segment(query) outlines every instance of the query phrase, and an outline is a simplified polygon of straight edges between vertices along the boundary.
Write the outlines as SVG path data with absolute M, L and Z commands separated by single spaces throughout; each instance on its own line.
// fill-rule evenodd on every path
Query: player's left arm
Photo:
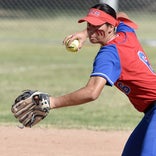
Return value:
M 86 86 L 80 89 L 68 94 L 58 97 L 51 97 L 50 100 L 50 104 L 51 108 L 56 108 L 70 106 L 78 105 L 90 102 L 96 100 L 99 96 L 106 83 L 106 80 L 103 78 L 99 76 L 94 76 L 96 77 L 91 77 L 88 82 Z

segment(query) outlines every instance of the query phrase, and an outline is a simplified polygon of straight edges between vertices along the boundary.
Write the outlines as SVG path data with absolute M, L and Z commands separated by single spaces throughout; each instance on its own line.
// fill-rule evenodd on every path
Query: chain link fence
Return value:
M 37 41 L 53 43 L 62 42 L 62 40 L 65 36 L 81 29 L 85 28 L 85 24 L 77 24 L 77 20 L 83 16 L 86 15 L 88 8 L 97 3 L 102 2 L 98 0 L 53 0 L 0 0 L 0 41 L 2 42 L 6 41 L 15 42 L 20 42 Z M 123 11 L 127 13 L 139 26 L 137 32 L 141 41 L 155 46 L 156 44 L 156 31 L 155 27 L 156 23 L 155 19 L 156 19 L 156 0 L 130 0 L 132 1 L 124 0 L 116 0 L 117 6 L 117 11 Z M 110 2 L 107 0 L 102 0 L 105 2 Z

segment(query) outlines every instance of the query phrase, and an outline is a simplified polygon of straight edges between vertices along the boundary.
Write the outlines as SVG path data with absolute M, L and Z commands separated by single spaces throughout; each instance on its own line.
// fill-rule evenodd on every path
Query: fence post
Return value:
M 100 3 L 105 3 L 109 5 L 117 11 L 118 11 L 118 0 L 99 0 Z

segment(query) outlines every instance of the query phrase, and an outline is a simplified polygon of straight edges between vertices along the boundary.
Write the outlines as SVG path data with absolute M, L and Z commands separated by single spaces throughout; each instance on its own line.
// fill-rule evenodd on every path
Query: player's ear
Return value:
M 115 31 L 115 27 L 113 25 L 109 24 L 108 27 L 109 29 L 108 34 L 109 34 Z

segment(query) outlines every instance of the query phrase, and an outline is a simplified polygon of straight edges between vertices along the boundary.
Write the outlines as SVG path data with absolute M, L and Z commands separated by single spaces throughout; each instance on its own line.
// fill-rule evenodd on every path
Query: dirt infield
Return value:
M 124 145 L 130 133 L 129 131 L 115 131 L 111 132 L 103 131 L 79 130 L 74 130 L 46 128 L 27 128 L 21 129 L 15 126 L 0 126 L 0 155 L 3 156 L 120 156 Z

